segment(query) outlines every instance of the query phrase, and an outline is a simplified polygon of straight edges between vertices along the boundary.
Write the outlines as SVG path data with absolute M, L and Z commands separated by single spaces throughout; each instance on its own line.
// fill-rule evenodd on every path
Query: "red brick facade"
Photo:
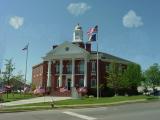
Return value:
M 44 62 L 33 67 L 32 74 L 32 83 L 36 85 L 36 87 L 42 87 L 46 88 L 47 80 L 47 76 L 48 66 L 47 61 L 44 61 Z M 58 86 L 58 80 L 59 74 L 56 73 L 56 64 L 60 64 L 59 63 L 58 59 L 57 61 L 52 62 L 51 69 L 51 91 L 53 92 L 50 92 L 55 94 L 53 95 L 60 96 L 70 96 L 71 94 L 71 89 L 70 89 L 66 92 L 60 92 L 60 88 Z M 96 59 L 92 60 L 89 60 L 87 63 L 87 70 L 88 68 L 87 75 L 87 88 L 89 93 L 87 94 L 93 93 L 91 92 L 96 91 L 96 86 L 94 87 L 91 86 L 91 80 L 95 80 L 97 79 L 96 72 L 97 63 Z M 99 84 L 106 84 L 106 75 L 108 74 L 106 68 L 106 66 L 110 64 L 110 62 L 106 62 L 106 61 L 99 60 Z M 83 80 L 84 78 L 84 76 L 82 72 L 81 74 L 78 67 L 80 63 L 80 61 L 84 61 L 85 60 L 80 60 L 80 58 L 77 60 L 75 60 L 75 87 L 77 88 L 81 87 L 80 84 L 80 80 Z M 62 80 L 62 87 L 65 87 L 66 85 L 67 76 L 69 76 L 69 79 L 71 79 L 71 73 L 67 73 L 67 64 L 71 62 L 71 60 L 63 60 L 63 70 L 62 75 L 63 73 Z M 93 71 L 92 64 L 93 61 L 95 65 L 95 71 Z M 120 64 L 125 67 L 122 68 L 125 69 L 126 65 L 125 64 Z
M 83 32 L 82 28 L 78 23 L 75 28 L 73 34 L 73 41 L 71 42 L 67 42 L 67 41 L 59 45 L 55 45 L 51 48 L 53 49 L 47 53 L 43 58 L 43 62 L 33 67 L 32 72 L 32 83 L 36 85 L 36 87 L 42 87 L 47 88 L 48 91 L 52 94 L 59 96 L 70 96 L 73 91 L 79 88 L 83 87 L 87 88 L 88 92 L 88 94 L 90 94 L 96 91 L 97 71 L 97 54 L 96 52 L 91 50 L 91 40 L 86 43 L 83 42 Z M 98 64 L 99 68 L 98 67 L 99 75 L 99 85 L 104 84 L 106 84 L 106 76 L 108 71 L 109 65 L 112 61 L 116 61 L 117 65 L 118 63 L 122 67 L 127 65 L 129 61 L 123 59 L 106 53 L 99 52 L 98 59 L 99 60 Z
M 48 67 L 47 62 L 42 62 L 44 63 L 41 63 L 32 67 L 32 83 L 37 87 L 42 86 L 40 87 L 45 87 L 46 86 L 47 74 L 47 69 Z

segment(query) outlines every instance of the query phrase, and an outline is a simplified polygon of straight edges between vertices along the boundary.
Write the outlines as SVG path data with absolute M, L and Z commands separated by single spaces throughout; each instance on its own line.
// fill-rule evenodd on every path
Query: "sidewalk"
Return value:
M 71 97 L 58 97 L 47 96 L 43 97 L 39 97 L 28 99 L 15 101 L 3 103 L 0 103 L 0 106 L 12 106 L 21 105 L 34 103 L 47 102 L 57 101 L 62 100 L 71 99 Z

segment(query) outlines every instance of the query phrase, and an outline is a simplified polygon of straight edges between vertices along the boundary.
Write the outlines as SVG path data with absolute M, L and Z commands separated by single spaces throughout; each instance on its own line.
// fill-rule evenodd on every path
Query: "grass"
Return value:
M 52 108 L 48 106 L 49 107 L 29 107 L 23 108 L 25 107 L 19 108 L 10 108 L 4 109 L 0 109 L 0 113 L 4 113 L 13 112 L 19 112 L 30 111 L 34 111 L 39 110 L 37 111 L 42 110 L 51 110 Z
M 30 94 L 24 94 L 26 95 L 17 93 L 14 94 L 10 93 L 9 92 L 8 97 L 7 99 L 7 94 L 6 93 L 4 94 L 3 95 L 4 102 L 9 102 L 18 100 L 27 99 L 35 97 Z
M 156 99 L 158 97 L 150 96 L 128 96 L 130 97 L 124 96 L 117 96 L 115 97 L 106 97 L 97 99 L 95 98 L 90 98 L 76 99 L 72 99 L 57 101 L 54 102 L 55 107 L 56 106 L 75 105 L 73 106 L 77 105 L 98 104 L 106 104 L 118 102 L 124 101 L 137 100 L 143 99 L 146 100 Z M 20 106 L 51 106 L 51 103 L 49 102 L 43 103 L 45 102 L 40 102 L 42 103 L 36 103 L 24 105 L 17 105 Z
M 95 98 L 90 98 L 76 99 L 72 99 L 57 101 L 55 101 L 54 106 L 55 104 L 54 108 L 68 108 L 85 107 L 90 107 L 111 105 L 115 105 L 127 103 L 141 102 L 145 102 L 147 101 L 154 100 L 152 99 L 158 100 L 158 97 L 150 96 L 129 96 L 131 97 L 123 96 L 118 96 L 114 97 L 109 97 L 99 98 L 98 100 Z M 45 110 L 49 110 L 54 109 L 51 106 L 51 102 L 43 102 L 41 103 L 37 103 L 21 105 L 13 106 L 8 107 L 0 109 L 0 113 L 7 112 L 15 112 L 28 111 Z

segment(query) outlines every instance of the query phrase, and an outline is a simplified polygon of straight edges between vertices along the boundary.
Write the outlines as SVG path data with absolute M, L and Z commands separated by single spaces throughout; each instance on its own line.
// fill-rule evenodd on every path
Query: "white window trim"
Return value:
M 85 79 L 81 78 L 79 80 L 79 87 L 85 87 L 84 86 L 84 80 Z M 80 85 L 80 81 L 82 81 L 83 85 L 81 86 Z
M 110 62 L 109 64 L 106 64 L 105 69 L 106 72 L 109 72 L 111 66 Z
M 79 70 L 80 74 L 84 74 L 84 61 L 81 61 L 79 65 Z
M 92 71 L 91 69 L 92 73 L 94 73 L 96 72 L 96 62 L 94 61 L 91 62 L 92 66 Z M 93 70 L 93 68 L 94 68 L 94 69 Z
M 60 71 L 59 67 L 61 66 L 58 64 L 56 64 L 56 74 L 59 74 Z
M 95 78 L 92 78 L 91 81 L 91 88 L 96 88 L 96 86 L 97 82 Z M 95 80 L 95 84 L 94 87 L 92 81 Z

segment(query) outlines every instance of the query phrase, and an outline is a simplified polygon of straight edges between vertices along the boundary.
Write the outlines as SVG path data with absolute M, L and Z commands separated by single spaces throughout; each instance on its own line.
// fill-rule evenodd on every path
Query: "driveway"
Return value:
M 47 96 L 43 97 L 39 97 L 28 99 L 15 101 L 3 103 L 1 103 L 1 106 L 11 106 L 20 105 L 34 103 L 45 102 L 49 102 L 62 100 L 71 99 L 71 97 L 58 97 Z

